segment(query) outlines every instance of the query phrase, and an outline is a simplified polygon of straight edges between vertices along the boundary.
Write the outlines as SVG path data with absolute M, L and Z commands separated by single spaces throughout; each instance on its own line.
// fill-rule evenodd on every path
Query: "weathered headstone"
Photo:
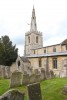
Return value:
M 35 84 L 31 84 L 27 85 L 28 91 L 28 100 L 42 100 L 41 92 L 40 83 L 33 83 Z
M 11 75 L 10 71 L 10 67 L 6 66 L 0 65 L 0 78 L 10 78 L 10 73 Z
M 42 68 L 41 71 L 40 79 L 42 80 L 46 79 L 46 76 L 45 69 Z
M 67 77 L 67 65 L 65 65 L 64 68 L 64 77 Z
M 38 69 L 34 69 L 34 74 L 39 75 L 40 75 L 40 71 Z
M 35 75 L 35 82 L 40 82 L 41 79 L 39 74 L 37 75 Z
M 51 69 L 49 73 L 50 73 L 50 78 L 54 78 L 54 73 Z
M 64 77 L 67 77 L 67 59 L 65 59 L 64 62 Z
M 33 74 L 29 77 L 30 79 L 30 83 L 35 83 L 36 79 L 36 75 L 34 74 Z
M 23 84 L 27 85 L 28 83 L 29 85 L 29 81 L 30 79 L 29 74 L 23 74 L 22 83 Z
M 6 66 L 5 67 L 5 77 L 3 78 L 10 78 L 10 73 L 11 75 L 10 71 L 10 67 Z
M 66 96 L 67 94 L 67 84 L 65 87 L 64 85 L 63 92 Z
M 0 95 L 0 100 L 24 100 L 24 93 L 22 93 L 17 90 L 10 90 L 8 91 L 4 94 L 1 96 Z
M 10 87 L 14 87 L 22 85 L 21 84 L 21 72 L 17 71 L 14 71 L 11 76 L 10 81 Z

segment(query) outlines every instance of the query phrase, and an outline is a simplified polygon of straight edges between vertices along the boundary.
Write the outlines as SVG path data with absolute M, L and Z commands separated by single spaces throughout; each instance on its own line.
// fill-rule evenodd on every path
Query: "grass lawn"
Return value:
M 67 78 L 54 78 L 56 79 L 52 79 L 43 81 L 40 83 L 41 85 L 42 99 L 43 100 L 65 100 L 65 98 L 67 98 L 67 95 L 63 95 L 62 90 L 64 85 L 67 85 Z M 10 81 L 8 80 L 3 79 L 1 80 L 0 81 L 0 95 L 1 95 L 6 91 L 10 89 L 9 87 Z M 27 100 L 26 94 L 27 96 L 27 90 L 26 86 L 22 86 L 15 88 L 21 90 L 19 91 L 24 91 L 25 93 L 25 100 Z M 67 99 L 66 99 L 66 100 L 67 100 Z

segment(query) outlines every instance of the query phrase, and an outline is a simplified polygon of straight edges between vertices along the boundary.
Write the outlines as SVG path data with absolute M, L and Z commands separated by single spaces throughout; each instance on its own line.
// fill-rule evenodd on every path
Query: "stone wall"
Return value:
M 10 68 L 11 67 L 7 66 L 0 65 L 0 78 L 10 78 L 11 72 L 10 73 Z
M 55 53 L 53 51 L 53 47 L 57 48 L 56 49 L 56 52 L 65 52 L 66 50 L 66 45 L 62 45 L 58 44 L 60 45 L 56 45 L 52 46 L 54 45 L 50 46 L 44 47 L 37 49 L 35 49 L 35 54 L 42 54 L 51 53 Z M 34 50 L 32 50 L 31 54 L 34 54 Z M 43 51 L 46 50 L 46 52 Z
M 65 56 L 59 56 L 57 57 L 48 57 L 48 64 L 47 62 L 47 58 L 46 57 L 42 57 L 41 60 L 41 65 L 43 66 L 39 67 L 39 58 L 29 58 L 29 59 L 31 63 L 32 68 L 35 69 L 39 69 L 44 68 L 46 72 L 47 67 L 48 67 L 48 71 L 52 70 L 56 76 L 64 77 L 64 73 L 65 69 L 64 64 L 64 60 L 67 59 L 67 57 Z M 57 58 L 57 69 L 53 68 L 53 58 Z M 34 62 L 35 62 L 35 63 L 34 64 Z M 47 65 L 48 65 L 49 66 L 47 66 Z

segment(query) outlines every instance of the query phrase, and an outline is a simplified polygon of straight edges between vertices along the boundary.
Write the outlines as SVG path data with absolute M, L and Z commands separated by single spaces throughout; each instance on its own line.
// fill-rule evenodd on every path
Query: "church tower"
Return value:
M 25 47 L 24 54 L 25 56 L 30 55 L 31 55 L 31 50 L 34 49 L 40 48 L 43 47 L 43 43 L 42 34 L 41 32 L 37 31 L 37 26 L 36 19 L 35 10 L 33 6 L 32 14 L 30 27 L 30 31 L 26 32 L 25 35 Z

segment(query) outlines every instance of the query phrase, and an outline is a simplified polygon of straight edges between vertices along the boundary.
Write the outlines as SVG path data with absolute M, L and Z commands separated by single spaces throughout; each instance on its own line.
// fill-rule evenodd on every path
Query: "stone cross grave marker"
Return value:
M 41 92 L 40 83 L 39 82 L 37 83 L 27 85 L 28 91 L 28 100 L 42 100 Z
M 21 72 L 17 71 L 14 71 L 11 76 L 10 81 L 10 87 L 14 87 L 22 85 L 21 84 Z

